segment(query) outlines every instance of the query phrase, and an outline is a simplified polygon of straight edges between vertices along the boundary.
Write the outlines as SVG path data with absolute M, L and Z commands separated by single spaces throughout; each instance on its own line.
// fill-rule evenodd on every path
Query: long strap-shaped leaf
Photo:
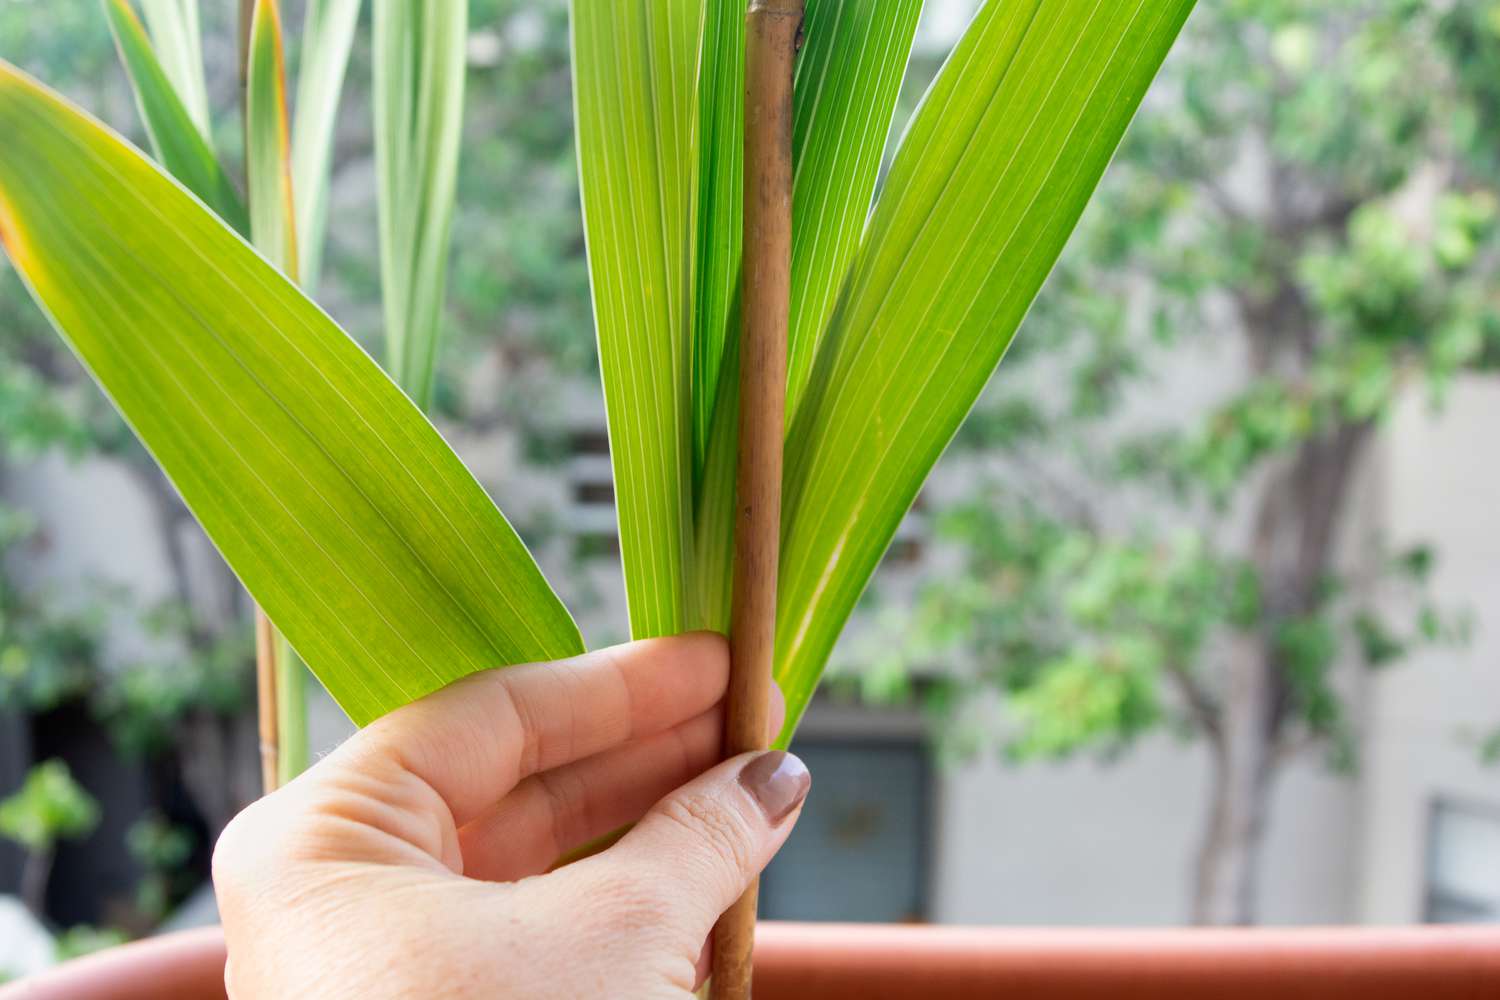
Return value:
M 104 7 L 121 57 L 134 89 L 140 113 L 155 153 L 165 167 L 239 232 L 248 234 L 248 218 L 242 201 L 155 52 L 144 28 L 126 0 L 105 0 Z
M 387 369 L 419 406 L 426 407 L 431 398 L 445 287 L 450 230 L 454 206 L 462 120 L 467 0 L 375 0 L 373 14 L 375 135 L 379 198 L 382 292 L 387 342 Z
M 297 230 L 290 157 L 290 138 L 286 97 L 283 40 L 278 0 L 256 0 L 250 27 L 245 108 L 246 171 L 250 205 L 251 238 L 254 245 L 295 282 L 299 278 Z
M 298 73 L 296 111 L 292 137 L 292 172 L 302 287 L 314 293 L 320 277 L 327 220 L 327 205 L 336 119 L 360 7 L 360 0 L 307 0 Z
M 1191 0 L 987 0 L 932 87 L 903 141 L 817 356 L 808 389 L 789 432 L 778 621 L 778 680 L 788 700 L 786 740 L 811 695 L 834 641 L 924 479 L 976 399 L 1060 252 L 1134 112 L 1193 4 Z
M 686 625 L 687 559 L 691 549 L 691 435 L 690 354 L 696 189 L 699 42 L 703 24 L 703 0 L 574 0 L 572 7 L 574 90 L 586 240 L 611 449 L 631 634 L 642 637 L 680 632 Z
M 42 307 L 166 471 L 224 557 L 352 718 L 361 724 L 467 673 L 498 665 L 570 655 L 583 649 L 578 630 L 503 516 L 434 429 L 367 355 L 301 292 L 152 163 L 108 130 L 6 63 L 0 62 L 0 240 Z
M 794 244 L 788 366 L 788 415 L 793 415 L 811 372 L 814 353 L 865 227 L 881 163 L 922 5 L 921 0 L 817 0 L 807 5 L 806 44 L 797 68 L 797 114 L 794 126 L 795 169 L 794 218 L 804 220 Z
M 182 102 L 192 122 L 205 141 L 211 142 L 209 107 L 202 51 L 198 0 L 141 0 L 154 48 L 167 78 Z
M 805 43 L 797 69 L 794 117 L 793 287 L 789 334 L 789 399 L 808 376 L 811 357 L 839 286 L 848 270 L 868 214 L 921 4 L 920 0 L 812 0 L 806 6 Z M 738 329 L 732 325 L 725 333 L 726 348 L 714 399 L 708 444 L 696 497 L 695 571 L 691 625 L 722 630 L 728 626 L 738 399 Z
M 691 369 L 695 484 L 700 481 L 708 444 L 724 351 L 739 321 L 736 310 L 741 272 L 744 152 L 745 0 L 706 0 L 699 70 L 699 164 Z

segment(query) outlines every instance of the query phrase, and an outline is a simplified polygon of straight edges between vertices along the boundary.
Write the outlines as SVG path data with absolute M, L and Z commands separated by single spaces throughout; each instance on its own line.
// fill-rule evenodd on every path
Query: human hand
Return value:
M 721 636 L 697 633 L 629 644 L 554 663 L 509 667 L 472 676 L 376 721 L 284 788 L 246 808 L 225 830 L 214 853 L 214 880 L 228 945 L 227 983 L 234 998 L 432 998 L 686 997 L 708 970 L 706 940 L 716 919 L 770 860 L 794 825 L 811 780 L 798 759 L 778 752 L 742 755 L 718 765 L 729 656 Z M 558 857 L 632 821 L 639 821 L 619 842 L 593 857 L 547 872 Z M 776 692 L 772 724 L 779 726 L 785 708 Z

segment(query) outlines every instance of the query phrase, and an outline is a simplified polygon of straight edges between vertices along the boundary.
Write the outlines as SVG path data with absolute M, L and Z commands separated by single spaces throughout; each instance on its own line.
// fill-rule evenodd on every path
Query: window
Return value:
M 1500 923 L 1500 804 L 1485 804 L 1439 799 L 1434 802 L 1430 816 L 1425 920 L 1430 923 Z
M 926 751 L 918 737 L 819 737 L 813 727 L 810 733 L 795 740 L 793 750 L 807 763 L 814 776 L 814 786 L 797 827 L 762 879 L 760 901 L 762 918 L 791 920 L 907 922 L 925 920 L 927 909 L 930 829 L 930 769 Z

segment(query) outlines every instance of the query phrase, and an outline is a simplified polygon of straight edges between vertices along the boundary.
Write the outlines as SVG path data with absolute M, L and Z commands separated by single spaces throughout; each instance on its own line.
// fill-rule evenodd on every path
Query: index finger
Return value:
M 501 668 L 472 675 L 377 720 L 350 741 L 350 752 L 372 752 L 392 759 L 431 787 L 448 806 L 458 827 L 484 813 L 524 778 L 670 728 L 707 710 L 724 696 L 728 677 L 728 646 L 718 633 L 699 632 L 622 644 L 564 660 Z

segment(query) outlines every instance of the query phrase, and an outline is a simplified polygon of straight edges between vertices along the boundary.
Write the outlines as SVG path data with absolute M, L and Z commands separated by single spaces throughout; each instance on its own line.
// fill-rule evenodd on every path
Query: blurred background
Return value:
M 1500 172 L 1500 1 L 1475 0 L 1202 0 L 1006 362 L 908 517 L 841 645 L 796 745 L 819 779 L 798 831 L 764 879 L 763 912 L 771 918 L 1012 924 L 1373 923 L 1500 921 Z M 16 974 L 110 942 L 215 919 L 206 866 L 216 833 L 258 789 L 249 603 L 184 508 L 0 260 L 0 973 Z M 572 146 L 567 14 L 564 0 L 471 0 L 466 127 L 437 412 L 440 427 L 523 534 L 595 646 L 625 638 L 625 615 Z M 369 347 L 380 337 L 367 30 L 361 29 L 336 136 L 331 239 L 319 301 Z M 142 144 L 143 135 L 99 5 L 91 0 L 0 0 L 0 52 Z M 203 4 L 210 94 L 229 163 L 238 140 L 232 3 Z M 928 0 L 892 141 L 973 10 L 974 0 Z M 350 730 L 331 701 L 314 696 L 313 748 L 326 751 Z

